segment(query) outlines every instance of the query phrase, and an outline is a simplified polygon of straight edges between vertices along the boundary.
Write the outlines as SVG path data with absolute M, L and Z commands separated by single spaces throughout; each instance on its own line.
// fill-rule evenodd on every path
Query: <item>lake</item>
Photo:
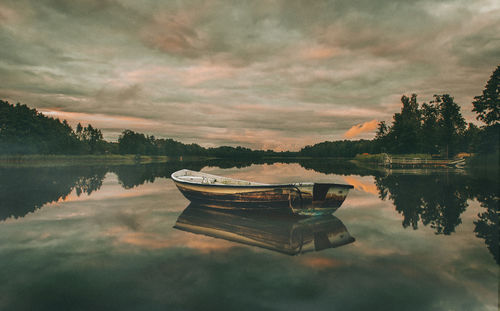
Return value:
M 389 171 L 359 168 L 349 162 L 305 161 L 298 163 L 260 163 L 223 161 L 201 162 L 172 162 L 152 165 L 19 168 L 0 168 L 0 310 L 498 310 L 498 179 L 454 169 Z M 208 214 L 206 209 L 189 205 L 168 176 L 182 167 L 218 175 L 269 183 L 309 181 L 347 183 L 354 186 L 344 203 L 331 217 L 322 219 L 249 212 L 214 211 Z M 320 230 L 329 230 L 345 240 L 341 243 L 321 247 Z M 249 242 L 242 235 L 253 234 L 258 243 Z M 189 230 L 178 225 L 187 221 L 192 225 Z M 213 231 L 200 230 L 208 224 Z

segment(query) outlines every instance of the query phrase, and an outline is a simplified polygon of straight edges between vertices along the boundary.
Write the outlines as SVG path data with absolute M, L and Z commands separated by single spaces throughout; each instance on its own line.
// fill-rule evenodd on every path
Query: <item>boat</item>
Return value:
M 183 169 L 173 173 L 171 177 L 182 194 L 191 202 L 209 207 L 234 209 L 283 208 L 291 209 L 295 213 L 305 215 L 314 215 L 331 213 L 338 209 L 344 201 L 352 185 L 329 183 L 304 183 L 270 184 L 248 181 L 213 175 L 191 170 Z
M 258 247 L 290 255 L 296 255 L 338 247 L 349 244 L 355 241 L 339 218 L 332 215 L 325 215 L 309 217 L 294 214 L 289 210 L 262 209 L 255 211 L 236 209 L 216 209 L 191 203 L 178 218 L 173 228 L 196 234 L 200 234 L 229 241 Z

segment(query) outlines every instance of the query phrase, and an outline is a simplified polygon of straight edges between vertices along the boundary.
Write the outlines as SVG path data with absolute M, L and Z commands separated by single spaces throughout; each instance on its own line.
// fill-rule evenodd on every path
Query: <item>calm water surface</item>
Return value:
M 437 171 L 376 172 L 341 165 L 285 164 L 240 164 L 240 169 L 224 162 L 211 167 L 203 163 L 171 163 L 158 165 L 101 167 L 0 168 L 0 310 L 358 310 L 498 310 L 498 181 L 451 170 Z M 297 256 L 290 256 L 268 246 L 277 241 L 293 246 L 295 228 L 320 228 L 316 219 L 268 217 L 232 214 L 212 215 L 196 214 L 169 178 L 171 172 L 184 167 L 219 175 L 264 182 L 327 181 L 351 184 L 355 186 L 328 225 L 338 234 L 348 234 L 356 240 L 327 247 L 304 247 Z M 217 238 L 174 228 L 177 221 L 184 221 L 187 217 L 201 228 L 208 223 L 229 234 Z M 236 242 L 233 233 L 238 230 L 260 236 L 264 248 Z M 309 240 L 320 241 L 322 237 L 310 235 Z

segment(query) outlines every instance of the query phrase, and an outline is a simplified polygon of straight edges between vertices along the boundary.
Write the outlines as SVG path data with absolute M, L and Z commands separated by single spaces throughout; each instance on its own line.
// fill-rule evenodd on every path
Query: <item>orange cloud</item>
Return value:
M 207 236 L 188 233 L 178 231 L 174 231 L 173 238 L 165 238 L 163 234 L 148 232 L 130 232 L 127 228 L 120 226 L 116 227 L 113 227 L 106 231 L 104 235 L 114 237 L 116 245 L 125 244 L 146 249 L 157 249 L 177 247 L 182 247 L 195 249 L 201 252 L 219 251 L 223 251 L 235 246 L 235 243 L 221 239 L 217 239 Z
M 320 268 L 318 269 L 325 268 L 330 268 L 340 266 L 343 264 L 341 262 L 333 259 L 321 257 L 308 257 L 303 259 L 302 260 L 302 264 L 314 268 Z
M 355 188 L 357 190 L 376 195 L 378 195 L 378 190 L 376 186 L 373 182 L 367 182 L 353 176 L 344 176 L 344 180 L 349 184 L 353 185 Z
M 347 138 L 352 138 L 359 135 L 359 134 L 372 131 L 376 129 L 378 125 L 378 121 L 374 119 L 374 120 L 369 121 L 364 123 L 355 125 L 348 130 L 344 135 Z

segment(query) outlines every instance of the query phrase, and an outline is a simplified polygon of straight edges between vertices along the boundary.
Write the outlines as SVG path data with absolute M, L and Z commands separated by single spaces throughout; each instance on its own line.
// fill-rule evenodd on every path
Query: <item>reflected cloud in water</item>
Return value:
M 496 310 L 498 301 L 498 267 L 494 260 L 498 242 L 498 183 L 472 174 L 456 174 L 452 171 L 430 172 L 421 176 L 356 169 L 350 174 L 337 163 L 323 162 L 316 171 L 311 161 L 307 168 L 300 164 L 238 164 L 241 168 L 230 168 L 233 163 L 223 163 L 226 168 L 220 168 L 213 162 L 189 162 L 131 166 L 0 169 L 1 217 L 8 221 L 0 221 L 0 254 L 5 282 L 0 282 L 0 310 L 51 310 L 80 308 L 87 310 L 114 308 L 126 311 L 140 305 L 144 309 L 198 310 L 227 308 L 248 310 L 289 309 L 291 305 L 306 309 L 327 310 L 342 308 L 348 310 Z M 179 168 L 189 168 L 226 176 L 240 176 L 253 180 L 268 179 L 279 183 L 300 176 L 308 180 L 353 180 L 357 186 L 334 216 L 311 218 L 280 212 L 250 213 L 243 211 L 212 210 L 189 205 L 168 177 Z M 177 230 L 172 227 L 182 225 L 191 230 Z M 281 254 L 298 254 L 310 252 L 302 256 L 290 256 Z M 357 239 L 350 243 L 350 234 Z
M 213 172 L 224 168 L 225 175 L 236 178 L 247 178 L 271 183 L 286 180 L 309 180 L 345 182 L 355 185 L 355 190 L 373 195 L 378 195 L 379 199 L 392 201 L 395 209 L 402 217 L 402 227 L 417 229 L 422 225 L 433 229 L 436 234 L 443 235 L 453 234 L 462 222 L 461 216 L 469 206 L 469 200 L 478 201 L 484 210 L 478 212 L 474 224 L 474 232 L 477 237 L 483 239 L 488 249 L 498 263 L 499 261 L 499 240 L 498 236 L 499 216 L 498 204 L 499 200 L 499 187 L 498 180 L 487 179 L 477 175 L 460 173 L 454 170 L 397 172 L 388 172 L 358 167 L 352 163 L 344 161 L 322 161 L 301 159 L 297 163 L 265 161 L 254 162 L 250 160 L 239 161 L 221 160 L 172 162 L 144 165 L 48 167 L 34 168 L 0 168 L 0 220 L 22 217 L 48 203 L 82 200 L 82 194 L 94 199 L 111 198 L 109 193 L 96 195 L 108 173 L 115 174 L 119 185 L 126 191 L 114 194 L 124 197 L 134 197 L 146 194 L 143 189 L 136 193 L 130 190 L 145 183 L 152 183 L 158 178 L 169 178 L 172 173 L 183 168 Z M 348 196 L 346 203 L 355 206 L 362 202 L 368 203 L 372 200 L 365 197 Z

